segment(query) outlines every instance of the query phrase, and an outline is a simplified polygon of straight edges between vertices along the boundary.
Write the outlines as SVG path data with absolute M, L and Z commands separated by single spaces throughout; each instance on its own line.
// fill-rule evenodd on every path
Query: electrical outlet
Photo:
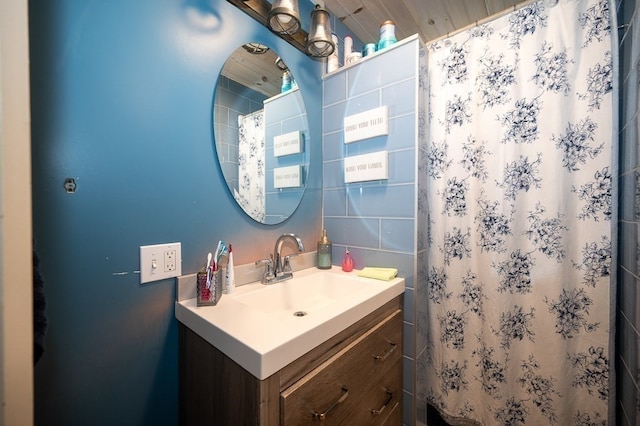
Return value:
M 164 271 L 167 272 L 175 271 L 176 269 L 176 250 L 166 250 L 168 251 L 164 251 Z
M 140 283 L 145 283 L 175 277 L 182 275 L 181 270 L 181 243 L 170 243 L 144 246 L 140 246 Z

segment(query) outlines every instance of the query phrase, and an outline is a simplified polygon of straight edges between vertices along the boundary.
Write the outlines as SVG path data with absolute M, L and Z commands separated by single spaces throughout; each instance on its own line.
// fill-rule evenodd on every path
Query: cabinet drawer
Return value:
M 358 403 L 349 414 L 346 420 L 348 425 L 401 425 L 401 410 L 399 410 L 400 404 L 402 397 L 402 361 L 400 358 L 391 369 L 387 372 L 383 378 L 374 385 L 367 388 Z
M 401 398 L 402 314 L 399 309 L 382 321 L 365 334 L 339 352 L 281 393 L 281 417 L 283 426 L 292 426 L 315 424 L 323 417 L 325 424 L 353 424 L 353 416 L 359 416 L 364 413 L 368 419 L 364 423 L 375 420 L 371 414 L 369 409 L 379 409 L 389 397 L 385 389 L 390 389 L 396 402 Z M 387 405 L 385 410 L 393 411 L 391 407 Z M 360 409 L 361 414 L 355 414 Z M 392 389 L 398 387 L 394 393 Z M 372 387 L 372 383 L 378 384 Z

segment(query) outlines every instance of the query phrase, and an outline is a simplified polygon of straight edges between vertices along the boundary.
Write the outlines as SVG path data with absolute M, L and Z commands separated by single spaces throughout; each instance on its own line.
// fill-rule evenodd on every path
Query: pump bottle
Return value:
M 321 239 L 317 244 L 317 269 L 330 269 L 332 266 L 332 243 L 328 240 L 326 228 L 323 232 Z

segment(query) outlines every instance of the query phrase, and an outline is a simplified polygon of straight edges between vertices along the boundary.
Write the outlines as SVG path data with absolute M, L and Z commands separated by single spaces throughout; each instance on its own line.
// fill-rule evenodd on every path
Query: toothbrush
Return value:
M 207 274 L 207 278 L 206 285 L 209 290 L 211 287 L 211 267 L 210 265 L 212 261 L 212 257 L 213 257 L 211 252 L 209 252 L 207 256 L 206 270 Z
M 219 266 L 219 264 L 222 257 L 228 254 L 228 249 L 225 242 L 223 241 L 221 241 L 219 246 L 219 250 L 216 254 L 216 258 Z
M 219 253 L 221 248 L 222 242 L 223 241 L 219 241 L 218 244 L 217 248 L 215 253 L 216 253 L 215 257 L 213 260 L 213 270 L 216 271 L 217 269 L 217 265 L 219 261 Z

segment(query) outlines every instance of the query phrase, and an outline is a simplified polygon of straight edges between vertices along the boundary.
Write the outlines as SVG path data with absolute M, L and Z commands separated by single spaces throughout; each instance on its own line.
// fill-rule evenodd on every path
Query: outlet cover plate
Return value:
M 176 277 L 182 275 L 181 268 L 181 242 L 174 243 L 158 244 L 154 245 L 140 246 L 140 284 Z

